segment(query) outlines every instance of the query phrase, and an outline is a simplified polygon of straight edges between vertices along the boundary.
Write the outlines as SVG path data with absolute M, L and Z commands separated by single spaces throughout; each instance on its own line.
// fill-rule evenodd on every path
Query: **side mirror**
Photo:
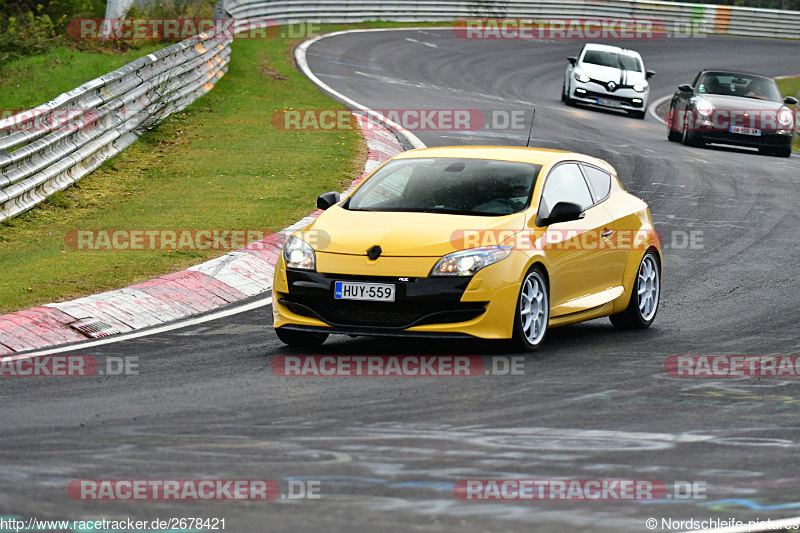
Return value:
M 656 75 L 656 72 L 652 70 L 647 70 L 645 74 L 646 79 L 649 79 Z
M 683 84 L 678 86 L 678 90 L 681 92 L 691 93 L 695 92 L 692 86 L 688 84 Z
M 545 226 L 556 223 L 577 220 L 584 217 L 584 211 L 580 205 L 569 202 L 558 202 L 551 210 L 548 216 L 543 219 L 541 225 Z
M 787 105 L 797 105 L 798 103 L 798 99 L 794 97 L 788 96 L 784 98 L 784 103 Z
M 326 210 L 339 202 L 341 198 L 339 192 L 332 191 L 321 194 L 317 199 L 316 206 L 322 210 Z
M 573 66 L 576 65 L 577 61 L 577 57 L 571 56 L 569 57 L 567 57 L 568 62 L 572 64 Z

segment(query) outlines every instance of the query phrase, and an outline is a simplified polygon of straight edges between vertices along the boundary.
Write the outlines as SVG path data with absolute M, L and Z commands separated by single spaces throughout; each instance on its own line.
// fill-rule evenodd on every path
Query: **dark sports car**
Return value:
M 797 98 L 782 96 L 774 80 L 760 75 L 703 69 L 696 77 L 692 85 L 684 84 L 679 86 L 672 99 L 669 111 L 665 119 L 669 129 L 668 140 L 691 146 L 702 146 L 708 143 L 716 143 L 758 148 L 759 152 L 786 157 L 791 155 L 795 121 L 794 113 L 786 105 L 797 104 Z

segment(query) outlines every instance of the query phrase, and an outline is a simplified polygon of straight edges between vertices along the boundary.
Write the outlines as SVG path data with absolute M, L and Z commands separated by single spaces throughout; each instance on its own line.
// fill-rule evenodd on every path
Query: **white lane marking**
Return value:
M 410 38 L 406 38 L 405 40 L 412 43 L 421 44 L 428 47 L 434 48 L 438 48 L 438 45 L 431 43 Z
M 650 105 L 648 110 L 652 116 L 658 120 L 659 122 L 664 123 L 664 118 L 660 116 L 656 113 L 656 109 L 665 101 L 671 99 L 673 95 L 668 95 L 663 97 L 656 100 Z
M 272 297 L 270 296 L 247 304 L 221 310 L 201 317 L 193 318 L 149 329 L 120 334 L 89 341 L 85 341 L 73 345 L 57 347 L 31 353 L 0 358 L 0 363 L 8 361 L 14 361 L 33 358 L 57 353 L 78 351 L 97 346 L 130 340 L 146 336 L 154 335 L 203 323 L 263 307 L 272 303 Z
M 357 109 L 367 112 L 372 116 L 378 117 L 388 127 L 407 139 L 410 144 L 415 148 L 425 148 L 426 146 L 418 137 L 398 124 L 388 119 L 380 113 L 373 110 L 340 93 L 325 83 L 315 74 L 311 70 L 307 60 L 307 52 L 309 47 L 322 39 L 343 34 L 374 31 L 380 31 L 380 29 L 364 29 L 360 30 L 352 30 L 335 32 L 315 37 L 300 44 L 295 50 L 295 57 L 298 68 L 314 83 L 325 91 L 351 107 Z

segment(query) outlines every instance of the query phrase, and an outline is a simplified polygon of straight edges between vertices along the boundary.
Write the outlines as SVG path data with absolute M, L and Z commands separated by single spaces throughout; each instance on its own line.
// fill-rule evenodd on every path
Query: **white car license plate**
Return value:
M 748 128 L 736 126 L 730 126 L 730 132 L 733 133 L 748 135 L 753 136 L 761 136 L 761 130 L 759 129 Z
M 334 298 L 339 299 L 395 302 L 395 285 L 389 284 L 366 283 L 360 282 L 350 282 L 336 281 L 334 288 Z
M 621 107 L 621 102 L 614 100 L 603 98 L 597 98 L 597 104 L 602 106 L 618 108 Z

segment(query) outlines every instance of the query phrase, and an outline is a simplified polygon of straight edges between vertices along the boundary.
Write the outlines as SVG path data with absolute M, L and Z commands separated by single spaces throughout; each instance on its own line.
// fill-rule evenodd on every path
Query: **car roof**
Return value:
M 639 53 L 633 50 L 623 48 L 615 46 L 603 44 L 595 43 L 586 43 L 584 46 L 585 49 L 605 51 L 622 53 L 628 55 L 633 55 L 641 57 Z
M 595 165 L 613 172 L 613 168 L 605 161 L 579 153 L 552 149 L 512 146 L 451 146 L 447 147 L 437 147 L 412 150 L 397 155 L 392 159 L 435 158 L 459 158 L 482 159 L 519 162 L 535 164 L 544 166 L 562 161 L 581 161 Z

